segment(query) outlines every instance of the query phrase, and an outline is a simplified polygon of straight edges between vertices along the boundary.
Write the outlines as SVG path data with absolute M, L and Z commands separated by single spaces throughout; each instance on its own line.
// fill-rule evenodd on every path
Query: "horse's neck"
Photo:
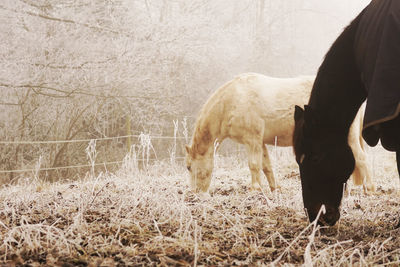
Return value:
M 354 50 L 354 39 L 360 17 L 359 16 L 347 27 L 334 43 L 328 52 L 318 72 L 311 94 L 309 102 L 310 107 L 315 111 L 324 122 L 324 124 L 329 125 L 337 131 L 347 133 L 352 122 L 360 106 L 367 96 L 355 61 Z
M 204 156 L 208 156 L 212 157 L 214 154 L 214 146 L 216 139 L 217 141 L 217 136 L 212 132 L 209 126 L 209 124 L 203 123 L 198 123 L 200 124 L 196 126 L 195 132 L 193 136 L 192 143 L 192 148 L 196 154 L 198 154 Z
M 355 83 L 350 81 L 345 77 L 327 77 L 321 76 L 319 81 L 314 90 L 310 98 L 309 105 L 313 111 L 327 127 L 336 129 L 337 131 L 341 131 L 347 133 L 353 121 L 360 106 L 365 99 L 364 94 L 361 90 L 363 88 L 362 84 Z M 328 82 L 337 79 L 341 79 L 344 81 L 349 81 L 348 83 L 342 83 Z

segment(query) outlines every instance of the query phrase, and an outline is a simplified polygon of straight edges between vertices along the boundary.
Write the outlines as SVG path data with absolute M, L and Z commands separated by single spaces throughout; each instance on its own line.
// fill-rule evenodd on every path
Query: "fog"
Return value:
M 329 46 L 341 31 L 369 2 L 364 0 L 338 0 L 334 1 L 308 0 L 216 0 L 212 1 L 196 0 L 78 0 L 3 0 L 0 4 L 0 73 L 0 139 L 4 141 L 32 141 L 67 140 L 99 138 L 147 133 L 154 135 L 173 135 L 172 121 L 186 119 L 192 122 L 201 106 L 210 94 L 226 81 L 243 72 L 258 72 L 266 75 L 280 77 L 291 77 L 303 74 L 315 74 Z M 1 169 L 11 170 L 34 165 L 41 155 L 43 165 L 53 167 L 76 164 L 85 159 L 84 146 L 68 144 L 31 146 L 20 144 L 2 144 L 0 158 Z M 121 159 L 131 143 L 125 139 L 98 145 L 98 149 L 111 150 L 106 160 Z

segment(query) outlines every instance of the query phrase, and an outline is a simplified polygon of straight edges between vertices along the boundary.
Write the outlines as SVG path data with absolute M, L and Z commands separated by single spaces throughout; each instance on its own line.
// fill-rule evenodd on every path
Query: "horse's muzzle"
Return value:
M 340 217 L 340 213 L 338 212 L 328 213 L 321 215 L 318 221 L 319 224 L 325 226 L 334 226 L 337 221 L 338 221 Z
M 317 217 L 319 213 L 320 212 L 321 212 L 319 217 L 317 223 L 322 226 L 333 226 L 338 221 L 340 217 L 340 213 L 338 208 L 331 207 L 327 206 L 329 207 L 325 207 L 325 212 L 321 211 L 320 210 L 321 206 L 317 209 L 312 210 L 314 211 L 308 213 L 309 218 L 310 222 L 313 222 Z

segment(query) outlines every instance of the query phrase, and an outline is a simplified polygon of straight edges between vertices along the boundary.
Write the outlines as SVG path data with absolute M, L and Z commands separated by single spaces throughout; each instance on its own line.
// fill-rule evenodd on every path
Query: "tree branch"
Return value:
M 66 19 L 54 17 L 33 12 L 29 11 L 19 11 L 14 9 L 10 9 L 5 7 L 2 5 L 0 5 L 0 8 L 9 11 L 20 14 L 24 14 L 37 17 L 44 19 L 62 23 L 74 24 L 86 27 L 92 29 L 92 30 L 103 31 L 115 34 L 120 34 L 122 33 L 111 29 L 109 29 L 91 25 L 87 23 L 83 23 L 75 21 L 71 19 Z M 134 37 L 129 34 L 125 34 L 127 36 L 132 37 Z
M 0 102 L 0 105 L 5 105 L 14 106 L 18 106 L 21 104 L 15 103 L 10 103 L 4 102 Z
M 179 97 L 179 96 L 168 97 L 144 96 L 122 95 L 101 95 L 82 90 L 75 89 L 71 91 L 68 91 L 52 87 L 41 85 L 32 85 L 28 84 L 22 85 L 12 85 L 8 84 L 0 83 L 0 87 L 17 88 L 30 88 L 37 94 L 50 97 L 61 98 L 71 97 L 73 95 L 83 95 L 96 97 L 103 98 L 125 98 L 148 99 L 163 99 Z M 47 93 L 40 91 L 40 89 L 44 89 L 64 94 L 65 95 L 59 95 Z

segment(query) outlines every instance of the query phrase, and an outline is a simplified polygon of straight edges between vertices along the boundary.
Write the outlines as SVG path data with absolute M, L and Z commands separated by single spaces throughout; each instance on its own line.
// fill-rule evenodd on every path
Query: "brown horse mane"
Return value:
M 230 84 L 237 82 L 238 76 L 232 80 L 226 83 L 219 88 L 209 97 L 207 101 L 199 112 L 199 114 L 195 124 L 195 128 L 191 144 L 191 155 L 196 158 L 196 155 L 200 155 L 204 156 L 207 152 L 213 141 L 217 138 L 220 133 L 220 118 L 222 118 L 221 114 L 223 114 L 227 100 L 229 97 L 228 91 L 231 90 Z M 224 101 L 221 101 L 221 98 L 224 98 Z
M 205 155 L 209 147 L 212 137 L 210 132 L 209 127 L 204 120 L 200 121 L 200 119 L 196 124 L 195 132 L 193 136 L 192 142 L 191 153 L 194 158 L 197 155 Z

